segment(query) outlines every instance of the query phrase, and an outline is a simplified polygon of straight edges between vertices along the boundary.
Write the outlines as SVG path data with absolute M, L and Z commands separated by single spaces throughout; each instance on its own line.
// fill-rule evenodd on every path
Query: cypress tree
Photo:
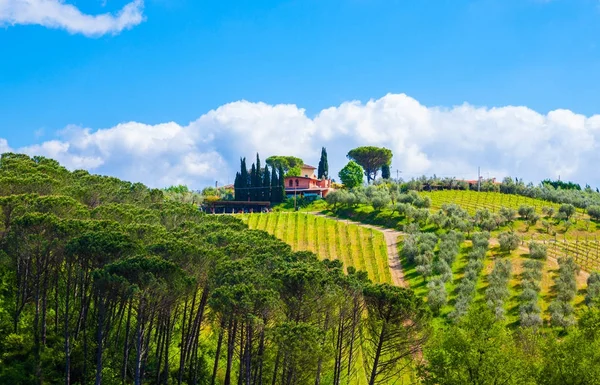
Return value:
M 241 160 L 240 183 L 239 183 L 241 191 L 240 192 L 240 200 L 243 201 L 247 201 L 249 196 L 248 184 L 249 182 L 248 169 L 246 165 L 246 160 L 247 159 L 243 158 Z
M 270 183 L 271 177 L 269 170 L 267 165 L 265 165 L 263 176 L 263 179 L 262 200 L 266 201 L 270 201 L 271 199 Z
M 284 176 L 285 174 L 282 166 L 280 166 L 278 172 L 279 170 L 279 184 L 278 201 L 281 202 L 285 201 L 286 197 L 285 188 L 285 178 Z
M 250 200 L 255 201 L 256 199 L 257 191 L 259 191 L 255 188 L 260 186 L 261 185 L 257 185 L 256 178 L 257 171 L 256 170 L 255 164 L 253 163 L 251 167 L 250 178 L 250 187 L 249 194 Z
M 275 203 L 279 202 L 279 192 L 278 188 L 279 184 L 279 181 L 277 177 L 277 171 L 274 167 L 271 173 L 271 182 L 270 197 L 271 195 L 270 202 Z
M 241 200 L 241 199 L 240 192 L 241 194 L 240 185 L 240 178 L 241 180 L 240 174 L 241 173 L 237 172 L 235 177 L 234 184 L 234 200 L 237 201 Z
M 255 190 L 255 200 L 260 201 L 264 200 L 263 199 L 263 190 L 258 187 L 262 187 L 263 181 L 262 174 L 262 170 L 259 155 L 257 152 L 256 159 L 256 166 L 255 183 L 255 187 L 257 187 Z
M 326 148 L 322 146 L 322 150 L 320 160 L 318 166 L 318 177 L 319 179 L 323 178 L 323 177 L 327 179 L 328 177 L 328 164 Z
M 381 169 L 382 174 L 382 178 L 388 180 L 386 179 L 390 179 L 390 165 L 383 165 Z

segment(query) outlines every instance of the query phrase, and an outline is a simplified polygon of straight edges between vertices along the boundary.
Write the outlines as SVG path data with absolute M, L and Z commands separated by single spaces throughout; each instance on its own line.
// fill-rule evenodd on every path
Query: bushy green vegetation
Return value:
M 133 384 L 245 384 L 384 383 L 390 378 L 396 379 L 427 339 L 429 311 L 408 289 L 370 283 L 367 274 L 333 260 L 320 261 L 313 252 L 292 250 L 288 245 L 264 231 L 251 230 L 236 216 L 202 214 L 196 206 L 166 199 L 163 191 L 81 171 L 70 172 L 51 159 L 5 153 L 0 159 L 0 384 L 80 383 Z M 353 253 L 364 248 L 357 229 L 346 226 L 343 245 L 349 244 Z M 305 226 L 296 226 L 293 240 L 307 239 Z M 336 233 L 323 245 L 342 244 Z M 285 220 L 301 221 L 299 215 L 288 215 Z M 370 258 L 361 263 L 361 270 L 367 270 Z M 411 324 L 410 333 L 399 333 Z

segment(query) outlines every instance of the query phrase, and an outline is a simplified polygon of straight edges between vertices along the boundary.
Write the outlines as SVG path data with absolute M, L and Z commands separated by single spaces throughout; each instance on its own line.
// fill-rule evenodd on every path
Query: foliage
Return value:
M 425 363 L 419 368 L 425 384 L 455 385 L 464 384 L 522 384 L 527 382 L 528 374 L 522 361 L 523 354 L 517 347 L 511 334 L 501 323 L 497 322 L 493 312 L 484 307 L 476 306 L 471 309 L 462 320 L 455 325 L 438 333 L 425 351 Z
M 358 186 L 362 185 L 363 181 L 363 170 L 361 166 L 357 163 L 353 161 L 350 161 L 342 168 L 338 175 L 345 188 L 351 189 Z
M 498 235 L 498 239 L 500 246 L 500 248 L 503 252 L 508 253 L 517 249 L 519 245 L 520 241 L 519 237 L 516 233 L 512 232 L 503 232 Z
M 37 383 L 154 383 L 158 384 L 245 383 L 282 383 L 311 384 L 333 378 L 350 384 L 363 377 L 362 352 L 378 352 L 370 333 L 385 324 L 384 341 L 379 361 L 370 361 L 369 371 L 378 383 L 400 370 L 426 338 L 428 315 L 420 301 L 409 291 L 386 287 L 381 298 L 365 273 L 349 267 L 346 274 L 341 261 L 319 260 L 314 253 L 296 250 L 264 231 L 249 230 L 239 217 L 202 214 L 195 206 L 166 198 L 170 193 L 81 171 L 71 172 L 46 159 L 5 153 L 0 159 L 0 177 L 3 181 L 0 199 L 0 383 L 30 384 Z M 246 181 L 264 184 L 273 180 L 257 160 Z M 389 319 L 377 306 L 387 307 L 394 315 Z M 404 323 L 418 325 L 405 335 Z M 365 338 L 358 342 L 362 330 Z
M 533 241 L 529 243 L 529 251 L 530 257 L 536 259 L 545 260 L 547 257 L 547 246 L 541 243 Z
M 391 163 L 392 155 L 392 151 L 386 148 L 383 148 L 371 146 L 364 146 L 353 149 L 348 152 L 347 157 L 360 165 L 364 169 L 364 173 L 367 178 L 368 183 L 375 180 L 377 173 L 382 167 Z
M 555 287 L 557 294 L 555 299 L 550 305 L 549 310 L 551 314 L 552 325 L 564 328 L 574 325 L 575 321 L 573 315 L 573 307 L 571 303 L 575 297 L 577 289 L 575 277 L 579 270 L 579 268 L 571 257 L 564 257 L 558 259 L 559 265 L 558 277 L 555 280 Z
M 597 221 L 600 220 L 600 205 L 592 205 L 594 206 L 590 206 L 587 208 L 587 212 L 588 214 L 592 219 Z
M 300 167 L 304 164 L 303 160 L 297 157 L 289 156 L 271 156 L 266 159 L 266 164 L 272 168 L 279 170 L 281 167 L 283 170 L 285 175 L 287 175 L 288 171 L 293 168 L 297 168 L 298 174 L 292 176 L 298 176 L 299 174 Z
M 318 166 L 318 172 L 317 177 L 320 179 L 324 178 L 327 179 L 329 178 L 329 168 L 328 164 L 327 153 L 325 147 L 322 147 L 321 155 L 320 158 Z

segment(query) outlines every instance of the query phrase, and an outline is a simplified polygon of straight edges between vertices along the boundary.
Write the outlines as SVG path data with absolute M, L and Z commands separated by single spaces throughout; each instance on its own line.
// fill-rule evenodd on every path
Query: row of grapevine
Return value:
M 304 213 L 294 213 L 276 212 L 274 213 L 258 213 L 245 216 L 248 226 L 252 229 L 264 230 L 289 244 L 293 250 L 306 250 L 314 252 L 322 259 L 338 259 L 346 266 L 351 266 L 367 272 L 372 281 L 392 283 L 391 273 L 388 266 L 387 249 L 384 237 L 382 233 L 356 225 Z

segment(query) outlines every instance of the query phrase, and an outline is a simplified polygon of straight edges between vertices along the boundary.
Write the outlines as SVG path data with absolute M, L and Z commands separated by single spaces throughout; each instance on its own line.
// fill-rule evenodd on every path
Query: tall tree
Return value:
M 428 336 L 429 330 L 427 324 L 429 313 L 422 300 L 416 297 L 411 290 L 385 284 L 367 285 L 363 291 L 368 315 L 362 343 L 367 365 L 368 372 L 367 380 L 369 385 L 373 385 L 377 383 L 386 383 L 391 379 L 399 376 L 401 372 L 409 366 L 412 355 L 421 350 Z
M 425 351 L 426 364 L 420 369 L 425 384 L 447 385 L 462 384 L 512 384 L 539 383 L 527 378 L 523 356 L 516 347 L 514 338 L 503 323 L 497 321 L 495 315 L 483 304 L 471 308 L 465 317 L 456 325 L 445 330 L 441 330 L 431 342 Z M 552 361 L 552 367 L 561 360 Z
M 381 171 L 382 178 L 387 180 L 390 179 L 391 174 L 390 171 L 390 165 L 388 164 L 386 164 L 382 166 Z
M 282 167 L 284 171 L 284 176 L 291 168 L 298 168 L 302 166 L 304 162 L 301 158 L 290 156 L 271 156 L 266 159 L 266 163 L 273 169 L 279 169 L 279 167 Z
M 265 165 L 264 170 L 262 187 L 263 185 L 262 196 L 262 200 L 267 201 L 271 201 L 271 190 L 270 186 L 271 180 L 271 175 L 267 165 Z
M 284 170 L 282 166 L 281 165 L 278 169 L 279 185 L 278 198 L 278 202 L 282 202 L 286 200 L 285 183 L 285 174 Z
M 249 200 L 253 201 L 257 200 L 257 192 L 260 191 L 256 188 L 258 187 L 257 182 L 257 172 L 255 164 L 253 163 L 251 167 L 250 176 Z
M 243 201 L 247 201 L 249 197 L 249 180 L 248 169 L 246 163 L 246 159 L 242 158 L 240 161 L 240 186 L 239 188 L 241 191 L 239 200 Z
M 347 157 L 352 160 L 356 161 L 363 169 L 368 183 L 375 179 L 377 173 L 382 167 L 382 166 L 391 164 L 391 160 L 393 155 L 391 150 L 386 148 L 370 146 L 365 146 L 353 149 L 347 153 Z
M 270 199 L 272 203 L 276 203 L 279 202 L 279 181 L 277 175 L 277 170 L 273 167 L 271 174 L 270 195 L 271 199 Z
M 256 155 L 256 168 L 255 179 L 254 183 L 256 188 L 255 187 L 256 194 L 255 192 L 254 200 L 258 200 L 259 201 L 264 200 L 263 197 L 263 181 L 261 164 L 258 152 Z
M 326 148 L 322 147 L 321 155 L 320 160 L 318 166 L 318 177 L 319 179 L 323 178 L 327 179 L 329 175 L 328 172 L 329 172 L 327 156 Z

